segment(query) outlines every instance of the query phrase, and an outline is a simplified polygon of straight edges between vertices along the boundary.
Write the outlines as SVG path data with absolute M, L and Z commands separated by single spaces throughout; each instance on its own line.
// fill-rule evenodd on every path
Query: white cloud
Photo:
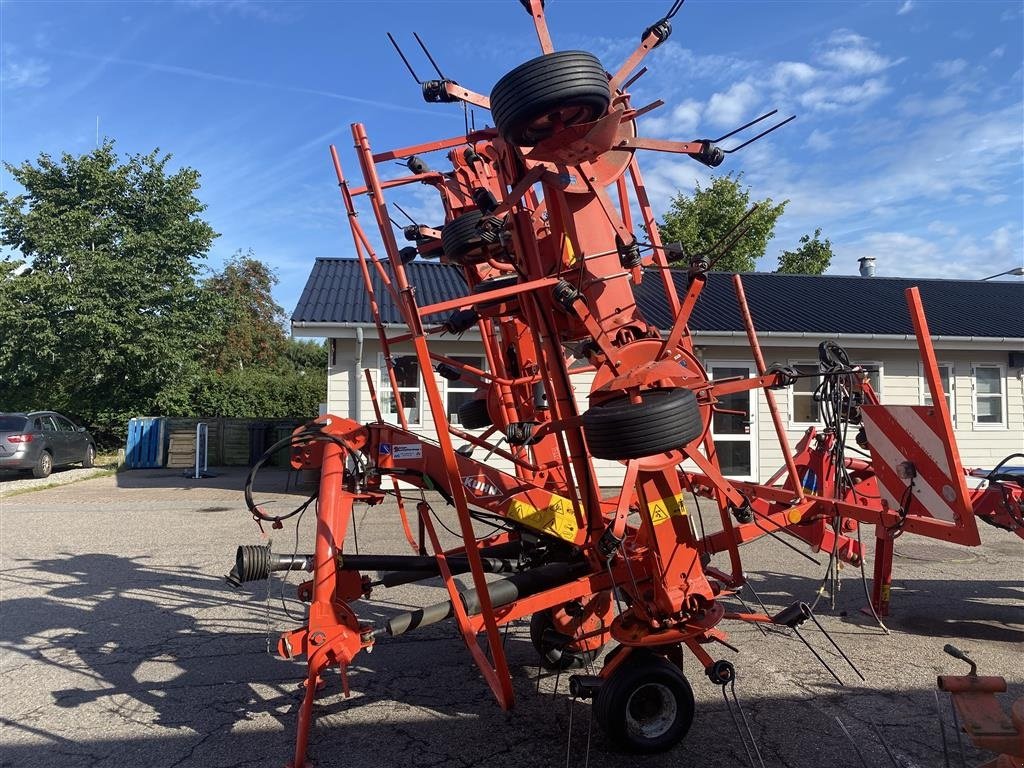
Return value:
M 775 65 L 772 75 L 771 83 L 775 88 L 784 89 L 797 85 L 806 85 L 817 77 L 818 73 L 815 68 L 803 62 L 784 61 Z
M 958 58 L 959 59 L 937 62 L 934 66 L 934 70 L 939 77 L 949 79 L 964 72 L 968 65 L 964 59 Z
M 744 81 L 732 85 L 727 91 L 715 93 L 709 100 L 705 115 L 706 119 L 714 125 L 723 126 L 735 126 L 744 122 L 749 119 L 751 110 L 758 98 L 758 92 L 751 83 Z
M 1004 46 L 999 46 L 990 52 L 989 56 L 993 58 L 1001 58 L 1005 55 L 1006 47 Z
M 280 13 L 280 4 L 274 4 L 258 2 L 251 0 L 179 0 L 178 4 L 183 7 L 194 10 L 204 11 L 215 17 L 226 15 L 232 15 L 264 21 L 277 22 L 285 19 L 284 14 Z
M 830 37 L 826 45 L 822 47 L 819 57 L 822 62 L 835 70 L 853 75 L 871 75 L 882 71 L 898 63 L 902 60 L 892 60 L 873 49 L 877 46 L 866 38 L 848 30 L 837 30 Z
M 831 148 L 833 144 L 832 136 L 831 132 L 825 132 L 815 128 L 806 141 L 806 145 L 811 149 L 817 151 L 822 151 Z
M 913 8 L 914 4 L 913 0 L 906 0 L 900 7 L 897 11 L 897 15 L 904 15 L 910 12 Z
M 703 105 L 697 101 L 689 99 L 677 105 L 669 112 L 663 115 L 657 113 L 640 119 L 641 132 L 645 135 L 656 137 L 666 137 L 677 138 L 688 137 L 692 139 L 698 128 L 703 110 Z
M 39 59 L 33 58 L 19 59 L 14 51 L 6 47 L 3 53 L 3 64 L 0 70 L 0 84 L 4 89 L 11 90 L 23 88 L 38 88 L 49 84 L 49 65 Z
M 807 108 L 823 111 L 834 111 L 844 107 L 862 107 L 891 91 L 884 78 L 871 78 L 862 83 L 835 87 L 819 87 L 810 89 L 800 96 L 800 103 Z
M 878 276 L 919 277 L 943 277 L 968 279 L 976 276 L 975 267 L 962 259 L 950 259 L 949 254 L 934 241 L 918 236 L 896 231 L 871 232 L 857 241 L 843 245 L 843 251 L 846 255 L 843 265 L 838 265 L 835 271 L 841 273 L 853 267 L 861 257 L 875 257 L 876 267 Z

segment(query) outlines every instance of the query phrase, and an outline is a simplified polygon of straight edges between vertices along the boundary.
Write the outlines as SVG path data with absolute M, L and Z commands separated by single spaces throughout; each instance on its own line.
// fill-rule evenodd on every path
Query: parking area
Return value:
M 303 667 L 267 654 L 276 632 L 301 624 L 301 607 L 291 599 L 282 606 L 280 579 L 233 590 L 223 583 L 237 544 L 261 541 L 242 501 L 243 472 L 229 469 L 210 479 L 192 481 L 170 471 L 142 470 L 0 499 L 0 764 L 17 768 L 142 765 L 163 768 L 178 766 L 283 766 L 290 756 Z M 1005 531 L 983 528 L 983 547 L 968 549 L 904 535 L 898 542 L 889 636 L 858 611 L 866 601 L 857 571 L 845 569 L 835 609 L 820 601 L 821 621 L 867 678 L 862 683 L 812 627 L 803 633 L 847 684 L 841 688 L 792 634 L 741 625 L 727 627 L 739 654 L 720 647 L 713 652 L 736 664 L 738 693 L 766 766 L 799 767 L 885 765 L 916 766 L 944 766 L 934 687 L 936 675 L 967 670 L 941 651 L 948 641 L 972 653 L 983 673 L 1007 676 L 1013 697 L 1024 694 L 1024 605 L 1021 584 L 1024 542 Z M 697 699 L 697 717 L 686 741 L 670 753 L 644 758 L 614 753 L 591 720 L 589 703 L 568 699 L 565 676 L 540 675 L 525 620 L 506 635 L 518 703 L 511 713 L 499 710 L 451 625 L 437 625 L 380 643 L 373 653 L 361 655 L 350 672 L 351 698 L 343 698 L 338 675 L 332 675 L 318 701 L 310 752 L 318 765 L 378 766 L 742 766 L 747 758 L 719 689 L 710 684 L 691 661 L 688 671 Z M 767 537 L 745 548 L 745 568 L 769 610 L 815 596 L 826 561 L 811 562 Z M 388 504 L 357 510 L 358 543 L 363 552 L 405 552 L 395 507 Z M 361 617 L 380 620 L 406 608 L 441 600 L 437 585 L 390 589 L 356 606 Z M 287 474 L 268 471 L 265 498 L 278 509 L 292 508 L 302 497 L 283 491 Z M 292 526 L 274 533 L 274 549 L 309 551 L 310 514 L 297 541 Z M 960 765 L 946 698 L 941 699 L 953 764 Z M 965 745 L 968 766 L 983 757 Z M 454 520 L 437 498 L 435 508 L 445 521 Z

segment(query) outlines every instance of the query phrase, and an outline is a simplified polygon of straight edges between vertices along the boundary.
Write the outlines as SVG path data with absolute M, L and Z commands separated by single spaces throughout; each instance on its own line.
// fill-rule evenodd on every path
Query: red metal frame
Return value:
M 478 436 L 449 423 L 440 388 L 432 375 L 423 376 L 423 389 L 438 434 L 435 442 L 410 429 L 401 406 L 398 425 L 383 423 L 374 397 L 377 421 L 366 426 L 330 415 L 317 419 L 323 450 L 301 449 L 293 457 L 295 465 L 322 469 L 313 578 L 299 592 L 311 601 L 307 626 L 281 636 L 281 655 L 308 657 L 307 683 L 292 766 L 304 766 L 316 684 L 327 665 L 344 668 L 378 636 L 348 605 L 368 592 L 363 575 L 339 563 L 352 504 L 381 502 L 385 474 L 399 500 L 404 533 L 412 549 L 423 552 L 428 541 L 463 640 L 501 707 L 510 708 L 515 697 L 499 630 L 511 621 L 545 611 L 578 650 L 594 650 L 611 638 L 628 648 L 600 673 L 611 676 L 632 647 L 652 648 L 676 661 L 687 646 L 706 670 L 714 664 L 708 644 L 727 641 L 722 620 L 772 621 L 767 615 L 727 613 L 717 599 L 744 584 L 740 545 L 779 530 L 855 564 L 864 556 L 852 533 L 860 523 L 876 526 L 875 609 L 886 613 L 894 537 L 906 531 L 974 546 L 979 542 L 971 496 L 967 491 L 920 298 L 915 288 L 906 294 L 934 406 L 911 408 L 899 418 L 875 396 L 863 373 L 853 394 L 861 399 L 872 460 L 849 459 L 835 467 L 837 434 L 809 430 L 792 455 L 772 390 L 789 384 L 786 373 L 767 370 L 739 275 L 733 281 L 758 376 L 712 382 L 696 357 L 689 322 L 707 278 L 695 268 L 681 297 L 673 281 L 635 153 L 642 149 L 703 156 L 709 143 L 656 141 L 638 137 L 634 118 L 659 104 L 633 109 L 626 81 L 660 39 L 651 30 L 610 81 L 613 98 L 607 114 L 588 124 L 567 126 L 533 147 L 512 146 L 495 129 L 374 153 L 363 124 L 351 125 L 363 186 L 350 188 L 333 145 L 331 156 L 394 397 L 401 403 L 391 355 L 399 343 L 411 348 L 423 373 L 442 362 L 478 387 L 495 427 Z M 626 461 L 623 485 L 604 497 L 585 438 L 573 382 L 582 373 L 592 373 L 591 407 L 624 395 L 636 404 L 647 389 L 691 389 L 707 426 L 725 394 L 763 389 L 787 465 L 766 485 L 725 478 L 709 431 L 678 450 Z M 463 297 L 419 307 L 388 213 L 385 191 L 414 182 L 436 188 L 448 222 L 478 209 L 471 190 L 483 190 L 494 198 L 492 248 L 462 267 L 470 291 Z M 536 537 L 572 553 L 570 572 L 555 582 L 494 606 L 480 551 L 497 543 Z M 476 311 L 488 370 L 472 367 L 431 351 L 429 340 L 444 327 L 424 328 L 424 319 L 463 308 Z M 455 509 L 462 544 L 448 550 L 440 543 L 426 502 L 417 505 L 420 541 L 413 538 L 398 488 L 397 478 L 420 488 L 439 490 Z M 643 317 L 632 292 L 646 267 L 656 269 L 674 325 L 665 335 Z M 453 170 L 421 172 L 382 182 L 376 166 L 430 152 L 445 152 Z M 683 501 L 685 488 L 717 501 L 722 531 L 698 537 Z M 372 212 L 387 259 L 379 259 L 357 216 L 356 200 L 363 197 Z M 511 525 L 513 532 L 479 541 L 473 526 L 473 513 L 486 513 Z M 464 557 L 477 597 L 476 609 L 468 611 L 449 562 Z M 382 324 L 374 276 L 400 311 L 406 328 L 397 331 Z M 414 236 L 421 257 L 444 257 L 437 227 L 417 227 Z M 508 472 L 455 450 L 454 437 L 510 461 Z M 554 51 L 539 0 L 528 6 L 543 53 Z M 445 81 L 447 97 L 486 107 L 488 98 Z M 633 232 L 632 210 L 637 210 L 647 230 L 650 252 L 642 255 Z M 516 283 L 473 293 L 487 278 L 516 274 Z M 529 438 L 502 448 L 498 439 L 515 430 L 529 429 Z M 705 556 L 728 552 L 730 573 L 710 566 Z M 374 471 L 344 474 L 345 453 Z M 628 608 L 613 611 L 612 589 L 627 596 Z M 999 520 L 1005 495 L 985 506 Z M 933 504 L 936 493 L 949 514 L 938 514 Z

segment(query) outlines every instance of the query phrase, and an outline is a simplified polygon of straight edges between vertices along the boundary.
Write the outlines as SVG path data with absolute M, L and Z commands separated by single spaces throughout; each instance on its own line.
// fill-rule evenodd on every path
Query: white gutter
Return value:
M 362 390 L 360 379 L 363 363 L 364 332 L 362 327 L 357 327 L 355 336 L 356 344 L 356 352 L 350 372 L 349 399 L 349 413 L 356 422 L 361 423 L 361 394 Z
M 882 342 L 895 346 L 916 346 L 916 337 L 912 334 L 839 333 L 835 334 L 823 332 L 758 331 L 758 339 L 771 339 L 780 341 L 802 341 L 811 340 L 815 342 L 831 338 L 849 341 Z M 337 332 L 376 328 L 372 323 L 345 322 L 323 323 L 292 321 L 293 335 L 308 337 L 351 337 L 350 333 Z M 1024 337 L 995 337 L 939 335 L 932 338 L 933 343 L 947 346 L 960 345 L 993 346 L 999 348 L 1024 349 Z M 737 343 L 746 344 L 746 331 L 734 331 L 694 330 L 694 339 L 738 339 Z M 392 328 L 407 328 L 402 322 L 383 325 Z M 474 328 L 467 331 L 467 335 L 478 335 L 478 330 Z

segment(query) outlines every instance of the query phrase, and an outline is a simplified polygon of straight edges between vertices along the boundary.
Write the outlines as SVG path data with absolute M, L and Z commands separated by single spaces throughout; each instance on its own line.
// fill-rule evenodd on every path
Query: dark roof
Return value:
M 932 335 L 1009 338 L 1024 338 L 1024 281 L 967 281 L 847 276 L 814 276 L 750 273 L 743 275 L 743 284 L 754 323 L 759 331 L 786 333 L 913 335 L 904 293 L 906 287 L 919 287 Z M 317 259 L 292 317 L 293 323 L 345 324 L 372 324 L 373 320 L 357 259 Z M 743 331 L 730 273 L 710 273 L 691 320 L 691 329 L 698 331 Z M 409 282 L 416 287 L 417 303 L 422 306 L 465 295 L 467 291 L 460 269 L 435 262 L 415 261 L 405 267 Z M 672 324 L 658 275 L 649 270 L 636 294 L 645 319 L 663 329 Z M 372 273 L 384 323 L 402 323 L 401 317 L 378 275 Z M 680 295 L 685 291 L 686 274 L 673 270 L 673 278 Z

